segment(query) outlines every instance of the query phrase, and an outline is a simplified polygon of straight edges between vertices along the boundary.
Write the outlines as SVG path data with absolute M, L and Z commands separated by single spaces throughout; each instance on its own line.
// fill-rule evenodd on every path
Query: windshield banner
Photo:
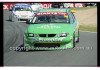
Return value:
M 34 16 L 46 15 L 64 15 L 68 16 L 68 13 L 64 12 L 41 12 L 39 13 L 38 13 Z

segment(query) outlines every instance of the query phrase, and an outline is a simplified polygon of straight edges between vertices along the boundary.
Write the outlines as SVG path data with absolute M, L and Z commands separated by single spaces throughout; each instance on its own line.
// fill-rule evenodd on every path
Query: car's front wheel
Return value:
M 23 40 L 23 46 L 24 50 L 21 51 L 26 51 L 26 48 L 24 44 L 24 37 Z M 28 50 L 27 49 L 27 51 L 28 51 Z
M 75 33 L 73 36 L 73 49 L 75 46 Z
M 79 41 L 79 29 L 78 31 L 78 38 L 76 42 L 77 44 Z
M 12 21 L 12 16 L 9 16 L 9 21 Z

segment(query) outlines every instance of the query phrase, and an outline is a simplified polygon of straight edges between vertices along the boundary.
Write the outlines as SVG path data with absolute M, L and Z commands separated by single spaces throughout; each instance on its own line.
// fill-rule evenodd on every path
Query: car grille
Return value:
M 40 37 L 46 37 L 46 34 L 39 34 Z
M 56 34 L 39 34 L 40 37 L 46 37 L 46 35 L 49 37 L 55 37 Z
M 57 34 L 48 34 L 48 37 L 53 37 Z
M 60 47 L 60 44 L 56 44 L 48 43 L 49 44 L 42 43 L 38 43 L 37 45 L 37 43 L 33 46 L 36 47 L 49 47 L 47 48 L 54 47 Z
M 27 17 L 27 15 L 21 15 L 21 17 Z
M 28 19 L 19 19 L 19 21 L 28 21 Z

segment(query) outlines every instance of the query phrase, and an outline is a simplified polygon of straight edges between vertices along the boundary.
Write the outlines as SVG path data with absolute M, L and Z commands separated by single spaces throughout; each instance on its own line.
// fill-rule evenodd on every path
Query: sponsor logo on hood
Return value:
M 49 29 L 58 28 L 62 28 L 60 26 L 56 26 L 52 24 L 48 25 L 44 25 L 36 28 L 40 28 Z
M 39 42 L 60 42 L 65 38 L 49 38 L 43 39 L 45 38 L 39 38 Z

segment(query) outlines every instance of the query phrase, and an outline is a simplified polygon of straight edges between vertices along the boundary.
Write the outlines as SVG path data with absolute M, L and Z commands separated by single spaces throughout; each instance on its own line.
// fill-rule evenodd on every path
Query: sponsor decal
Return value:
M 40 3 L 42 4 L 41 8 L 44 9 L 52 8 L 51 7 L 52 3 Z
M 38 38 L 34 38 L 36 39 L 32 39 L 31 42 L 35 42 L 38 41 Z
M 84 3 L 75 3 L 75 7 L 84 7 Z
M 68 18 L 68 13 L 67 13 L 63 16 L 66 17 Z
M 8 10 L 8 5 L 3 5 L 3 9 L 6 10 Z
M 63 42 L 61 41 L 65 38 L 39 38 L 39 42 Z
M 34 16 L 45 15 L 68 15 L 68 13 L 64 12 L 41 12 L 39 13 L 38 13 Z
M 48 25 L 44 25 L 36 28 L 40 28 L 49 29 L 58 28 L 62 28 L 59 26 L 55 26 L 52 24 Z
M 64 3 L 64 7 L 67 8 L 73 8 L 84 7 L 84 4 L 86 3 Z
M 64 7 L 67 8 L 73 8 L 74 6 L 74 4 L 72 3 L 64 3 Z
M 3 3 L 3 10 L 10 10 L 13 6 L 15 3 Z
M 63 42 L 61 41 L 65 38 L 34 38 L 36 39 L 32 39 L 31 42 L 31 43 L 34 42 L 38 42 L 36 41 L 43 42 Z
M 65 15 L 63 16 L 68 18 L 68 16 Z

